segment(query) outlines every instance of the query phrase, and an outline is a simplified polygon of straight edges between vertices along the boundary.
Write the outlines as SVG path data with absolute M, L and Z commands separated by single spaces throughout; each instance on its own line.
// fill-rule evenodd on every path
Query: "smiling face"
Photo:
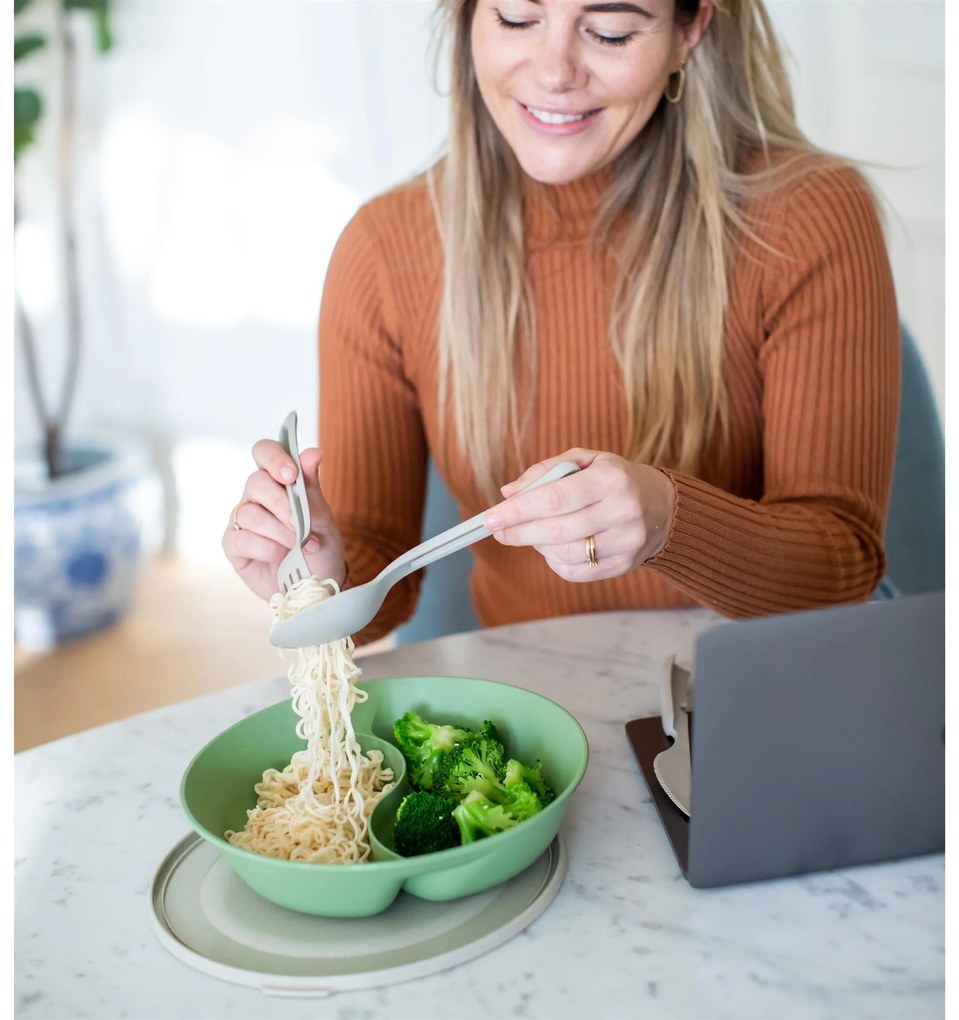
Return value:
M 527 174 L 542 183 L 560 184 L 579 179 L 611 163 L 639 134 L 659 104 L 670 75 L 680 67 L 711 16 L 711 5 L 703 2 L 691 25 L 680 26 L 674 18 L 674 0 L 637 0 L 630 2 L 585 2 L 579 0 L 478 0 L 472 22 L 471 46 L 478 89 L 493 120 Z

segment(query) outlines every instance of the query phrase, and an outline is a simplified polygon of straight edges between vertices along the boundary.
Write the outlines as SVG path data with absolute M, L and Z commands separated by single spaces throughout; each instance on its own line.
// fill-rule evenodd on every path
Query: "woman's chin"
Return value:
M 584 171 L 578 168 L 558 167 L 544 167 L 536 165 L 525 165 L 521 163 L 522 168 L 528 177 L 544 185 L 559 186 L 571 183 L 587 175 L 590 171 Z
M 586 177 L 594 173 L 605 165 L 605 161 L 598 161 L 586 162 L 579 160 L 558 160 L 526 159 L 520 158 L 519 162 L 525 174 L 530 178 L 544 185 L 559 186 L 569 184 Z

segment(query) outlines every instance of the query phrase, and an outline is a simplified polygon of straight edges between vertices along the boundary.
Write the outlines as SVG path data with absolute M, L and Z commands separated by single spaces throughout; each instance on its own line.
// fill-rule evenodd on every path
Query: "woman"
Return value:
M 452 42 L 449 154 L 425 175 L 365 205 L 345 230 L 328 269 L 320 323 L 320 450 L 301 456 L 314 514 L 307 558 L 316 575 L 355 585 L 418 542 L 429 454 L 467 517 L 491 506 L 486 522 L 497 538 L 474 546 L 473 598 L 485 626 L 585 611 L 705 604 L 733 618 L 866 599 L 884 573 L 882 538 L 892 468 L 898 407 L 898 320 L 890 270 L 873 198 L 857 172 L 813 148 L 796 126 L 780 51 L 760 0 L 648 0 L 596 4 L 577 0 L 441 0 Z M 285 489 L 294 467 L 276 443 L 264 439 L 253 448 L 256 465 L 224 536 L 225 553 L 246 583 L 265 598 L 275 590 L 275 569 L 293 541 Z M 397 588 L 358 643 L 386 633 L 413 612 L 420 580 L 415 575 Z M 577 460 L 583 471 L 529 494 L 516 491 L 565 457 Z

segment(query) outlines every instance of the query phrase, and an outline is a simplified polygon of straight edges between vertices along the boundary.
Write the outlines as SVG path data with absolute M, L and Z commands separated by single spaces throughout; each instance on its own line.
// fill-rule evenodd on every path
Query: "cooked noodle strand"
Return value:
M 374 749 L 364 755 L 356 739 L 351 719 L 352 707 L 368 697 L 354 685 L 362 673 L 353 660 L 354 643 L 350 637 L 326 644 L 297 649 L 289 670 L 292 704 L 297 715 L 296 734 L 307 742 L 307 748 L 296 752 L 284 770 L 267 769 L 254 788 L 258 798 L 242 831 L 225 833 L 231 844 L 269 857 L 325 863 L 355 863 L 369 858 L 368 818 L 376 801 L 392 787 L 393 771 L 383 767 L 383 753 Z M 312 577 L 295 584 L 287 593 L 275 595 L 271 603 L 278 623 L 338 591 L 337 583 Z

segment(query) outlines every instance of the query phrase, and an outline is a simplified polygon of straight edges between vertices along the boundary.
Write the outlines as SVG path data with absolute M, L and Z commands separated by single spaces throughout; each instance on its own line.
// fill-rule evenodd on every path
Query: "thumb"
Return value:
M 330 514 L 329 507 L 322 492 L 320 481 L 323 452 L 318 448 L 309 448 L 301 452 L 300 458 L 311 514 L 311 524 L 327 524 Z

